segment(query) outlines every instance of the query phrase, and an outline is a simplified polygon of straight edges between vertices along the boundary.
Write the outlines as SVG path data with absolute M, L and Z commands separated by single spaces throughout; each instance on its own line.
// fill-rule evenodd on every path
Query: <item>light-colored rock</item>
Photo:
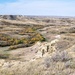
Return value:
M 54 44 L 60 40 L 57 39 L 55 39 L 53 40 L 49 43 Z
M 40 42 L 36 43 L 39 44 L 38 53 L 37 51 L 36 58 L 44 57 L 42 56 L 47 56 L 49 52 L 50 53 L 57 51 L 56 50 L 54 44 L 60 40 L 57 39 L 55 39 L 50 42 L 38 43 Z
M 9 68 L 10 67 L 10 63 L 9 62 L 5 62 L 2 67 L 3 68 Z
M 38 51 L 36 55 L 36 58 L 41 58 L 42 56 L 42 52 L 40 51 Z
M 36 61 L 36 59 L 32 59 L 28 62 L 32 62 Z
M 42 56 L 44 57 L 48 57 L 51 56 L 47 53 L 46 53 Z
M 0 67 L 2 67 L 3 63 L 4 65 L 5 60 L 1 59 L 0 60 Z
M 55 37 L 56 39 L 60 39 L 61 37 L 61 35 L 56 35 Z

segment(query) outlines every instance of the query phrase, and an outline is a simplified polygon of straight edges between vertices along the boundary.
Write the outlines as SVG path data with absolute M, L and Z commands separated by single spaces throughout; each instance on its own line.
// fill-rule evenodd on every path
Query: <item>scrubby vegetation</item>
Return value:
M 75 75 L 75 25 L 75 20 L 73 17 L 72 19 L 68 18 L 59 18 L 41 17 L 30 17 L 14 16 L 10 15 L 9 17 L 8 15 L 3 17 L 1 16 L 0 15 L 1 20 L 0 18 L 0 75 Z
M 35 42 L 40 41 L 45 41 L 45 39 L 41 34 L 36 31 L 36 29 L 40 27 L 39 26 L 37 27 L 35 25 L 35 28 L 31 27 L 28 27 L 28 26 L 24 28 L 20 31 L 19 30 L 17 34 L 15 31 L 16 34 L 21 36 L 24 35 L 28 35 L 28 37 L 17 38 L 16 36 L 16 38 L 11 36 L 12 35 L 2 33 L 0 34 L 0 38 L 1 42 L 0 40 L 0 46 L 3 47 L 7 46 L 11 46 L 10 49 L 14 49 L 19 47 L 19 46 L 22 47 L 24 47 L 25 44 L 25 46 L 30 46 L 34 44 Z M 21 46 L 18 44 L 24 44 L 23 46 L 21 45 Z M 16 45 L 17 45 L 17 46 L 16 47 Z

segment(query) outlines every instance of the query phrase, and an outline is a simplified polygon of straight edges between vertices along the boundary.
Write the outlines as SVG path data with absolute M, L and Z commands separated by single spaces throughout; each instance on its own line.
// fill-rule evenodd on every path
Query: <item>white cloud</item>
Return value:
M 74 6 L 75 8 L 75 3 L 74 2 L 70 2 L 58 1 L 52 0 L 54 1 L 47 0 L 43 0 L 45 1 L 39 0 L 35 1 L 35 0 L 28 1 L 22 0 L 18 0 L 17 2 L 2 4 L 0 4 L 0 14 L 12 14 L 16 15 L 14 14 L 19 15 L 17 14 L 26 15 L 48 15 L 63 16 L 75 16 L 75 11 Z

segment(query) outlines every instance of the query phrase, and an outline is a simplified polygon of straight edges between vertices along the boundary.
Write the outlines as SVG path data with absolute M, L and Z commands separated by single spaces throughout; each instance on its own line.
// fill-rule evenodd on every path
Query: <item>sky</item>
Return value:
M 0 0 L 0 15 L 29 15 L 44 16 L 71 16 L 75 17 L 75 0 Z

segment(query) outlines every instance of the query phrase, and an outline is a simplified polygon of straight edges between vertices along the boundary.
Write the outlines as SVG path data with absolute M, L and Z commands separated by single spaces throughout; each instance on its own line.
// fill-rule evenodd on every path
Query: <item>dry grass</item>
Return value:
M 9 20 L 1 19 L 0 22 L 1 22 L 0 29 L 0 49 L 5 48 L 7 48 L 4 46 L 8 46 L 10 48 L 6 50 L 1 50 L 0 53 L 0 75 L 75 75 L 75 46 L 73 47 L 72 47 L 75 43 L 75 27 L 70 25 L 75 24 L 75 20 L 73 19 L 71 20 L 67 18 L 40 18 L 36 17 L 32 18 L 28 17 L 28 18 L 21 20 L 22 19 L 13 20 Z M 55 43 L 54 45 L 56 49 L 56 50 L 51 53 L 49 53 L 50 55 L 40 58 L 36 59 L 37 50 L 39 49 L 39 46 L 35 44 L 38 41 L 46 41 L 50 42 L 55 39 L 57 35 L 60 35 L 59 42 Z

